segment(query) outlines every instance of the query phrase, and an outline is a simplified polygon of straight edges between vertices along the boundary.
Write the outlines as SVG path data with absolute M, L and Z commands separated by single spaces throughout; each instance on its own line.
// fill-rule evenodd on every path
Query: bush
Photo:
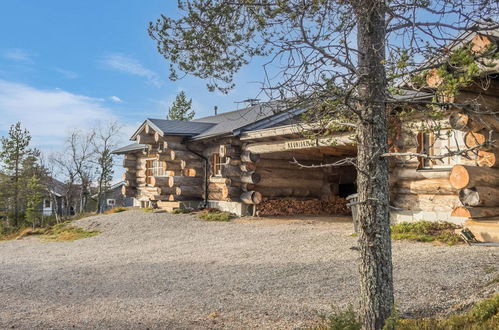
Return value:
M 483 300 L 477 303 L 470 309 L 466 312 L 452 315 L 446 318 L 440 318 L 400 319 L 395 308 L 393 315 L 386 321 L 384 329 L 411 330 L 418 330 L 422 329 L 429 330 L 457 330 L 461 329 L 478 330 L 499 329 L 499 294 L 487 299 Z M 312 329 L 319 330 L 337 330 L 341 329 L 356 330 L 362 328 L 359 318 L 351 306 L 343 311 L 335 309 L 328 316 L 321 315 L 321 322 Z
M 227 222 L 231 220 L 232 216 L 229 212 L 225 212 L 217 210 L 213 210 L 209 209 L 204 212 L 198 217 L 200 218 L 207 221 L 216 221 Z
M 391 235 L 393 240 L 407 240 L 423 242 L 431 242 L 438 241 L 450 245 L 454 245 L 463 242 L 459 235 L 455 233 L 455 230 L 461 227 L 448 222 L 417 221 L 419 222 L 404 222 L 397 224 L 391 226 Z
M 337 309 L 333 307 L 333 311 L 328 315 L 321 315 L 322 320 L 320 324 L 312 329 L 317 330 L 359 330 L 363 327 L 356 313 L 350 305 L 346 310 L 342 311 Z
M 188 214 L 192 213 L 192 209 L 182 209 L 178 208 L 180 209 L 175 209 L 170 213 L 177 214 Z

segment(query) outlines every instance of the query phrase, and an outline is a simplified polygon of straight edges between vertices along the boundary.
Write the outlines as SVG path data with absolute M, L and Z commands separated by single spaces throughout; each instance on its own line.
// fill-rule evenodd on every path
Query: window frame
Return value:
M 460 141 L 464 141 L 463 132 L 452 129 L 442 129 L 438 133 L 432 132 L 419 132 L 417 136 L 417 144 L 418 142 L 417 151 L 419 153 L 424 153 L 433 156 L 438 154 L 442 151 L 447 152 L 447 148 L 452 151 L 465 146 L 459 145 Z M 442 161 L 435 159 L 430 159 L 422 157 L 418 157 L 418 170 L 442 170 L 440 171 L 450 170 L 455 165 L 460 163 L 460 156 L 455 156 L 443 158 Z M 448 134 L 449 131 L 452 134 Z
M 226 157 L 222 157 L 221 158 L 220 153 L 213 153 L 211 157 L 211 161 L 210 163 L 212 171 L 212 176 L 217 177 L 222 177 L 222 167 L 226 162 Z

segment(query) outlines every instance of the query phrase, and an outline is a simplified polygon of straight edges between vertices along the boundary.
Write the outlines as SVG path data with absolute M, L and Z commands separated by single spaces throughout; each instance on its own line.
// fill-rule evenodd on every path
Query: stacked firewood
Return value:
M 342 215 L 350 214 L 350 210 L 348 206 L 346 206 L 347 200 L 343 198 L 335 196 L 332 196 L 329 200 L 311 199 L 303 200 L 295 198 L 285 198 L 264 200 L 262 203 L 258 205 L 258 214 L 261 216 L 270 216 L 293 215 L 303 214 L 304 215 L 323 215 L 327 214 Z
M 475 161 L 475 165 L 455 165 L 450 174 L 450 182 L 452 187 L 459 190 L 459 199 L 462 205 L 455 208 L 452 212 L 452 216 L 456 216 L 472 218 L 499 217 L 499 120 L 494 115 L 480 114 L 467 114 L 456 111 L 451 114 L 449 121 L 452 127 L 457 130 L 465 131 L 464 142 L 467 148 L 480 147 L 477 151 L 470 153 L 469 157 Z M 499 104 L 499 98 L 490 96 L 483 99 L 483 111 L 496 109 Z M 460 98 L 467 97 L 460 94 Z

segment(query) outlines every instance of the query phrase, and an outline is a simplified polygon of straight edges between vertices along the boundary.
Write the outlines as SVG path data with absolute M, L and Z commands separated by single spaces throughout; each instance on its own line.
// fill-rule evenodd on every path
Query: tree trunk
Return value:
M 382 329 L 386 320 L 391 314 L 394 302 L 389 210 L 389 175 L 387 159 L 378 155 L 388 152 L 387 140 L 388 122 L 385 103 L 387 86 L 384 64 L 385 58 L 385 2 L 380 0 L 366 0 L 357 2 L 355 10 L 357 18 L 357 40 L 359 52 L 358 69 L 358 89 L 360 118 L 357 127 L 358 153 L 357 158 L 358 174 L 357 178 L 358 190 L 358 216 L 360 221 L 359 244 L 361 259 L 360 267 L 361 299 L 361 314 L 364 329 Z

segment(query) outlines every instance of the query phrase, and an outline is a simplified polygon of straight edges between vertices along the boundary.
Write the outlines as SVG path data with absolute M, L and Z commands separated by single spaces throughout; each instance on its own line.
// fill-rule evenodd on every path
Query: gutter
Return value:
M 188 151 L 204 160 L 204 195 L 203 208 L 207 208 L 208 204 L 208 184 L 209 186 L 208 179 L 208 162 L 209 164 L 208 158 L 201 154 L 197 153 L 197 152 L 190 149 L 189 148 L 187 144 L 185 144 L 185 138 L 182 142 L 185 146 Z

